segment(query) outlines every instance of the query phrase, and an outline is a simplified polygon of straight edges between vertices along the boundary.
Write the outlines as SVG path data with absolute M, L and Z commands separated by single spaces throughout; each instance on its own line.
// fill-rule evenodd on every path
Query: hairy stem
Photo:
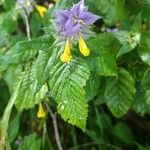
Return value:
M 28 41 L 31 41 L 31 33 L 30 29 L 29 20 L 28 16 L 25 10 L 22 12 L 24 12 L 25 22 L 26 26 L 26 30 Z
M 44 104 L 45 102 L 45 106 L 46 106 L 49 113 L 52 118 L 52 120 L 54 128 L 55 135 L 55 139 L 57 143 L 58 148 L 59 150 L 63 150 L 61 143 L 58 129 L 57 119 L 57 115 L 58 114 L 54 113 L 53 112 L 45 100 Z

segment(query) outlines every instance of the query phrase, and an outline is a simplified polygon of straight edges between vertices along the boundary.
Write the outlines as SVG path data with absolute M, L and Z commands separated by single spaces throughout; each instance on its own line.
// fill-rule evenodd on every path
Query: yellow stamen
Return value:
M 47 12 L 47 8 L 43 6 L 39 5 L 36 4 L 35 7 L 36 9 L 39 13 L 42 18 L 44 17 L 46 12 Z
M 85 24 L 83 20 L 79 20 L 79 23 L 83 25 L 84 24 Z
M 83 56 L 89 56 L 90 52 L 90 50 L 87 46 L 84 40 L 81 35 L 81 33 L 79 33 L 79 49 Z
M 40 102 L 39 107 L 37 115 L 38 118 L 44 118 L 46 114 L 45 113 L 45 112 L 41 103 Z
M 71 46 L 69 38 L 67 38 L 67 41 L 65 45 L 65 49 L 63 53 L 61 54 L 60 59 L 61 61 L 65 63 L 71 61 L 72 57 L 71 52 Z

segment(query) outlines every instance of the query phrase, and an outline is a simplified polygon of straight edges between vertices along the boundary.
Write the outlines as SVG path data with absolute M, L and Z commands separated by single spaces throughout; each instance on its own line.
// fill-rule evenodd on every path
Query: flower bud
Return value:
M 79 49 L 82 55 L 85 56 L 89 56 L 90 52 L 90 50 L 87 46 L 84 40 L 81 35 L 81 33 L 79 33 Z
M 39 13 L 42 19 L 45 15 L 45 14 L 47 11 L 46 7 L 39 5 L 36 4 L 35 7 L 36 9 Z
M 40 102 L 39 107 L 37 115 L 38 118 L 44 118 L 46 114 L 45 113 L 45 112 L 41 103 Z
M 60 59 L 62 62 L 67 63 L 67 62 L 71 61 L 72 57 L 71 52 L 71 46 L 69 38 L 67 38 L 67 42 L 66 43 L 64 52 L 61 54 Z

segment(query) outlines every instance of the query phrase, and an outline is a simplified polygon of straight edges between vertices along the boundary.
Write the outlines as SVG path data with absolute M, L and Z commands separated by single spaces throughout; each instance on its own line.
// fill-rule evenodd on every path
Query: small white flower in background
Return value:
M 18 8 L 23 9 L 24 9 L 28 15 L 32 12 L 34 8 L 38 11 L 42 19 L 44 17 L 47 11 L 47 8 L 45 6 L 39 5 L 34 2 L 34 0 L 17 0 L 17 8 L 20 9 Z
M 17 0 L 17 8 L 24 8 L 28 15 L 29 14 L 33 11 L 33 5 L 34 1 L 32 0 Z

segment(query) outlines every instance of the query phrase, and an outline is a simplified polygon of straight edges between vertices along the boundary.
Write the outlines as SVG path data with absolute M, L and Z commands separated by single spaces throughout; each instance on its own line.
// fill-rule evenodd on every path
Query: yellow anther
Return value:
M 63 53 L 61 54 L 60 59 L 62 62 L 66 63 L 70 61 L 71 61 L 72 57 L 71 52 L 71 46 L 69 38 L 68 37 L 65 45 L 65 49 Z
M 45 113 L 45 112 L 41 103 L 40 102 L 39 107 L 37 115 L 38 118 L 44 118 L 46 114 Z
M 39 13 L 42 18 L 44 17 L 46 12 L 47 12 L 47 8 L 43 6 L 39 5 L 36 4 L 35 7 L 36 9 Z
M 79 33 L 79 49 L 82 55 L 85 56 L 89 56 L 90 52 L 90 50 L 87 46 L 84 40 L 81 35 L 81 33 Z
M 79 23 L 83 25 L 84 24 L 85 24 L 83 20 L 79 20 Z

